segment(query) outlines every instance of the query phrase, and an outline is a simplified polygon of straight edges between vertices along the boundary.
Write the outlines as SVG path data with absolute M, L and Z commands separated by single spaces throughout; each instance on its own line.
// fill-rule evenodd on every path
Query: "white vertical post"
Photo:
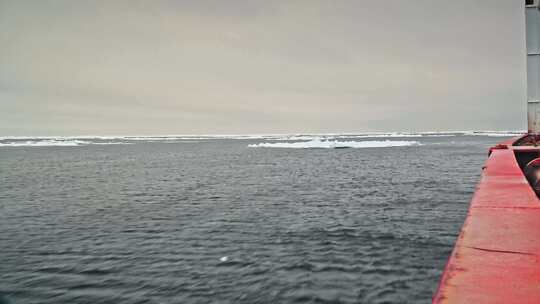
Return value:
M 528 114 L 528 133 L 540 133 L 540 4 L 540 0 L 525 0 L 526 18 L 526 37 L 527 59 L 527 94 L 528 104 L 527 108 Z

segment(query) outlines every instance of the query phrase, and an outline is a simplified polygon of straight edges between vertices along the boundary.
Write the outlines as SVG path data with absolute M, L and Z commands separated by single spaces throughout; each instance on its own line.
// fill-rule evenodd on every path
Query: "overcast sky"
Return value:
M 203 0 L 181 1 L 92 1 L 0 0 L 0 135 L 224 134 L 348 132 L 371 131 L 490 130 L 526 129 L 524 23 L 523 0 L 451 0 L 257 1 Z

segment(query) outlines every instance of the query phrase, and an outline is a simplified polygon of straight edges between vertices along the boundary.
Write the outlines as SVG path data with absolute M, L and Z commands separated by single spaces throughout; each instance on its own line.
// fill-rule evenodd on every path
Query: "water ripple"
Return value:
M 326 150 L 250 149 L 245 146 L 261 140 L 215 140 L 186 144 L 177 143 L 38 148 L 7 148 L 0 151 L 0 243 L 0 295 L 14 303 L 428 303 L 462 222 L 485 155 L 485 147 L 493 142 L 481 136 L 452 136 L 452 142 L 461 141 L 462 145 L 451 144 L 445 137 L 421 137 L 422 145 L 404 148 Z

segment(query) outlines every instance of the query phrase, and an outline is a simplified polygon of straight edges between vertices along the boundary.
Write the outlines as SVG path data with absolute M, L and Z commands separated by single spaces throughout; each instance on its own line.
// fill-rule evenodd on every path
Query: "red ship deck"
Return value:
M 517 162 L 514 150 L 539 149 L 534 147 L 512 147 L 513 140 L 502 143 L 502 149 L 493 149 L 486 163 L 482 176 L 472 200 L 467 217 L 444 272 L 438 289 L 432 303 L 540 303 L 540 201 L 529 184 Z M 505 144 L 508 148 L 504 149 Z

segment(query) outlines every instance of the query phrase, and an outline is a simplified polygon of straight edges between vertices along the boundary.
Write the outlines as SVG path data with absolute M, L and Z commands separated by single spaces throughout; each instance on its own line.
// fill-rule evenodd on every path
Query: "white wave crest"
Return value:
M 321 148 L 371 148 L 394 147 L 411 146 L 420 145 L 420 143 L 416 141 L 393 141 L 389 140 L 379 141 L 346 141 L 324 140 L 318 138 L 305 142 L 283 142 L 261 143 L 247 145 L 251 148 L 294 148 L 298 149 Z

